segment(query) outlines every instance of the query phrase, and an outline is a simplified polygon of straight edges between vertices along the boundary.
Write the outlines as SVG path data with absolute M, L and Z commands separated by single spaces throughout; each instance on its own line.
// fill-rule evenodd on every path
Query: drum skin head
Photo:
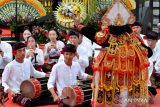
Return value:
M 72 87 L 65 87 L 62 92 L 62 98 L 63 100 L 62 100 L 64 104 L 65 104 L 71 107 L 75 106 L 76 100 L 76 94 L 73 89 Z M 65 98 L 69 97 L 70 98 L 66 99 Z M 63 98 L 64 98 L 65 99 L 63 99 Z
M 33 98 L 34 96 L 34 92 L 35 94 L 34 89 L 34 87 L 32 83 L 30 82 L 32 81 L 26 80 L 22 82 L 20 86 L 20 90 L 22 95 L 28 98 Z

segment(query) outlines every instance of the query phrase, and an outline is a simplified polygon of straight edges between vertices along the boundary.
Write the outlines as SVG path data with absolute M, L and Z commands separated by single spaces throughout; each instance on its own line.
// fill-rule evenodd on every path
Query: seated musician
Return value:
M 156 86 L 159 87 L 160 85 L 160 84 L 157 83 L 160 83 L 160 59 L 159 61 L 160 57 L 160 43 L 158 41 L 158 33 L 154 32 L 155 31 L 151 31 L 147 33 L 145 38 L 147 42 L 147 45 L 152 49 L 153 53 L 153 54 L 149 59 L 150 64 L 149 69 L 149 81 L 148 86 L 149 86 L 148 90 L 149 88 L 150 97 L 149 101 L 150 103 L 154 103 L 154 98 L 157 93 L 156 90 Z
M 27 38 L 26 56 L 27 57 L 25 58 L 30 59 L 36 70 L 41 71 L 42 71 L 42 66 L 44 63 L 44 58 L 43 51 L 40 49 L 36 47 L 36 43 L 34 37 L 30 36 Z
M 48 74 L 35 70 L 30 60 L 26 59 L 25 58 L 25 49 L 26 45 L 20 41 L 13 46 L 13 54 L 15 57 L 15 59 L 6 65 L 6 66 L 2 75 L 2 86 L 4 86 L 4 91 L 8 93 L 8 94 L 14 98 L 16 98 L 17 94 L 20 94 L 20 86 L 23 81 L 28 79 L 32 76 L 36 78 L 45 77 L 49 77 L 49 74 Z M 44 104 L 42 99 L 40 98 L 40 99 L 36 100 L 38 99 L 32 101 L 32 100 L 24 104 L 28 104 L 30 106 L 25 105 L 25 107 L 33 107 L 37 105 Z M 36 102 L 40 101 L 39 102 L 39 103 Z M 53 101 L 52 102 L 53 104 Z
M 2 31 L 0 28 L 0 78 L 2 75 L 2 73 L 5 67 L 8 63 L 12 61 L 12 48 L 10 44 L 6 42 L 1 40 L 2 36 Z
M 76 48 L 75 58 L 74 56 L 73 60 L 74 62 L 78 62 L 79 63 L 81 67 L 83 72 L 85 72 L 86 67 L 90 66 L 89 65 L 89 59 L 88 50 L 83 45 L 79 45 L 80 35 L 80 34 L 77 30 L 73 29 L 71 29 L 68 34 L 69 38 L 69 43 L 73 44 Z M 62 53 L 58 61 L 59 62 L 63 62 L 64 60 L 64 56 Z
M 79 63 L 78 62 L 74 62 L 73 59 L 75 57 L 76 53 L 76 48 L 75 46 L 71 44 L 67 44 L 63 49 L 64 53 L 64 61 L 59 62 L 53 66 L 48 82 L 47 86 L 53 97 L 55 102 L 57 102 L 60 98 L 61 100 L 61 96 L 63 88 L 69 86 L 76 85 L 77 83 L 77 76 L 83 79 L 91 79 L 94 77 L 92 76 L 87 74 L 81 71 L 81 68 Z M 56 87 L 58 92 L 57 94 L 54 89 Z M 56 83 L 56 86 L 55 85 Z
M 50 40 L 50 43 L 49 41 L 46 45 L 45 43 L 44 52 L 44 57 L 46 61 L 48 58 L 48 62 L 49 68 L 47 69 L 51 70 L 52 66 L 57 63 L 61 53 L 62 48 L 64 47 L 64 43 L 61 41 L 57 40 L 57 38 L 59 34 L 59 32 L 55 29 L 50 29 L 48 36 Z

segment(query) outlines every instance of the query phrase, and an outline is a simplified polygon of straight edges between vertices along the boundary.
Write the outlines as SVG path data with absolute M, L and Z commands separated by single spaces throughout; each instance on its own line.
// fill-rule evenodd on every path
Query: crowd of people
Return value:
M 86 68 L 89 66 L 89 59 L 94 58 L 93 54 L 95 50 L 94 51 L 93 43 L 83 35 L 76 29 L 72 29 L 68 31 L 69 38 L 67 44 L 66 44 L 59 40 L 57 40 L 58 34 L 59 34 L 55 28 L 48 31 L 48 35 L 49 41 L 45 45 L 43 50 L 39 48 L 39 44 L 36 43 L 34 38 L 31 33 L 28 29 L 24 30 L 23 35 L 24 41 L 16 43 L 12 46 L 8 43 L 4 41 L 0 41 L 0 64 L 2 76 L 2 84 L 4 87 L 5 92 L 9 93 L 14 98 L 16 94 L 20 94 L 20 84 L 25 80 L 35 77 L 36 78 L 45 77 L 50 77 L 47 85 L 50 92 L 53 98 L 52 101 L 50 99 L 49 103 L 43 103 L 46 104 L 53 104 L 54 102 L 58 102 L 61 97 L 62 91 L 64 87 L 68 86 L 77 85 L 77 75 L 79 79 L 91 79 L 94 77 L 87 74 Z M 159 87 L 160 67 L 160 54 L 159 45 L 160 43 L 158 39 L 158 33 L 151 31 L 144 35 L 140 33 L 142 28 L 140 22 L 136 22 L 130 26 L 132 30 L 146 46 L 150 47 L 153 53 L 153 55 L 149 58 L 150 66 L 148 67 L 149 71 L 149 76 L 148 85 L 151 92 L 152 100 L 153 104 L 153 99 L 156 94 L 155 87 Z M 43 67 L 44 63 L 50 66 L 50 71 L 43 73 Z M 35 106 L 40 104 L 34 104 L 34 100 L 26 104 L 30 106 L 32 105 Z M 0 36 L 2 36 L 2 30 L 0 30 Z M 55 91 L 55 87 L 57 88 L 57 92 Z M 38 101 L 42 101 L 39 98 Z M 14 55 L 14 59 L 12 58 Z
M 126 106 L 124 98 L 130 98 L 125 96 L 130 96 L 136 98 L 141 98 L 146 97 L 146 89 L 149 89 L 150 97 L 149 102 L 154 104 L 154 97 L 156 94 L 156 88 L 160 86 L 160 44 L 157 32 L 152 31 L 148 31 L 146 35 L 141 34 L 142 27 L 139 21 L 129 25 L 123 25 L 123 31 L 113 34 L 115 32 L 108 32 L 106 28 L 102 28 L 103 31 L 97 33 L 94 28 L 87 27 L 79 23 L 75 19 L 75 28 L 71 29 L 67 32 L 67 36 L 69 36 L 67 43 L 63 43 L 63 42 L 57 39 L 60 33 L 56 28 L 51 28 L 48 32 L 48 37 L 49 41 L 45 45 L 43 50 L 39 48 L 39 44 L 37 44 L 35 39 L 32 35 L 32 33 L 29 29 L 25 29 L 23 33 L 24 41 L 18 42 L 12 46 L 8 43 L 0 40 L 0 73 L 2 74 L 1 79 L 4 90 L 7 93 L 13 98 L 17 98 L 17 95 L 21 94 L 20 86 L 23 81 L 32 78 L 40 78 L 49 77 L 47 84 L 47 90 L 49 90 L 51 94 L 50 96 L 41 96 L 37 98 L 31 99 L 25 99 L 25 103 L 23 103 L 25 107 L 33 107 L 39 105 L 44 105 L 58 103 L 63 99 L 62 94 L 63 88 L 71 86 L 78 85 L 78 80 L 84 80 L 89 79 L 95 81 L 91 84 L 92 90 L 93 88 L 92 104 L 97 106 L 102 104 L 109 105 L 119 104 L 122 106 Z M 93 71 L 95 71 L 92 75 L 88 74 L 87 67 L 91 66 L 93 62 Z M 0 30 L 0 39 L 2 36 L 2 30 Z M 148 88 L 146 88 L 146 83 L 148 78 Z M 110 29 L 118 29 L 115 27 L 110 27 Z M 119 102 L 120 97 L 124 101 Z M 147 62 L 149 57 L 149 63 Z M 130 66 L 130 71 L 128 70 Z M 129 82 L 132 81 L 133 83 Z

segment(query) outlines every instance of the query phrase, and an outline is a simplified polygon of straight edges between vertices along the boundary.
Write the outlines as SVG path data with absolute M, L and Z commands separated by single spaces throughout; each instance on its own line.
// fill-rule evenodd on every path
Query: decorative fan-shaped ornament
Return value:
M 128 24 L 133 24 L 135 21 L 135 17 L 131 11 L 123 4 L 121 0 L 116 0 L 112 5 L 106 12 L 103 16 L 102 19 L 102 21 L 103 25 L 108 26 L 114 25 L 115 26 L 122 26 Z
M 74 26 L 74 22 L 72 21 L 74 21 L 74 17 L 79 17 L 80 21 L 83 23 L 85 20 L 87 16 L 86 10 L 85 6 L 84 6 L 79 2 L 71 2 L 67 3 L 61 3 L 58 7 L 56 12 L 55 10 L 55 17 L 58 24 L 59 25 L 61 26 L 59 27 L 68 28 L 72 28 Z
M 114 0 L 97 0 L 97 5 L 100 10 L 102 10 L 109 7 L 110 6 L 111 6 Z
M 126 6 L 131 10 L 135 9 L 136 8 L 136 4 L 135 0 L 125 0 Z
M 97 5 L 99 9 L 104 10 L 102 9 L 107 8 L 111 6 L 114 1 L 117 1 L 115 0 L 97 0 Z M 119 0 L 122 1 L 127 7 L 128 8 L 131 10 L 132 10 L 136 8 L 136 4 L 135 0 Z
M 30 21 L 34 21 L 33 20 L 38 18 L 42 16 L 45 16 L 46 14 L 45 8 L 43 6 L 38 0 L 18 0 L 17 3 L 17 11 L 18 9 L 17 13 L 18 21 L 22 21 L 20 22 L 23 23 L 26 21 L 26 23 Z M 0 18 L 3 22 L 7 22 L 9 23 L 13 21 L 15 21 L 16 6 L 16 2 L 13 0 L 1 0 L 0 5 Z

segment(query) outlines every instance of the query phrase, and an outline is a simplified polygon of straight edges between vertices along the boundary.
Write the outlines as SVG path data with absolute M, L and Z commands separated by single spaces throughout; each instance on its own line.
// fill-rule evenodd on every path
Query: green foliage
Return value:
M 43 28 L 38 26 L 34 26 L 33 29 L 32 35 L 35 39 L 36 43 L 41 44 L 46 44 L 49 40 L 47 36 L 48 36 L 48 31 L 44 29 Z

